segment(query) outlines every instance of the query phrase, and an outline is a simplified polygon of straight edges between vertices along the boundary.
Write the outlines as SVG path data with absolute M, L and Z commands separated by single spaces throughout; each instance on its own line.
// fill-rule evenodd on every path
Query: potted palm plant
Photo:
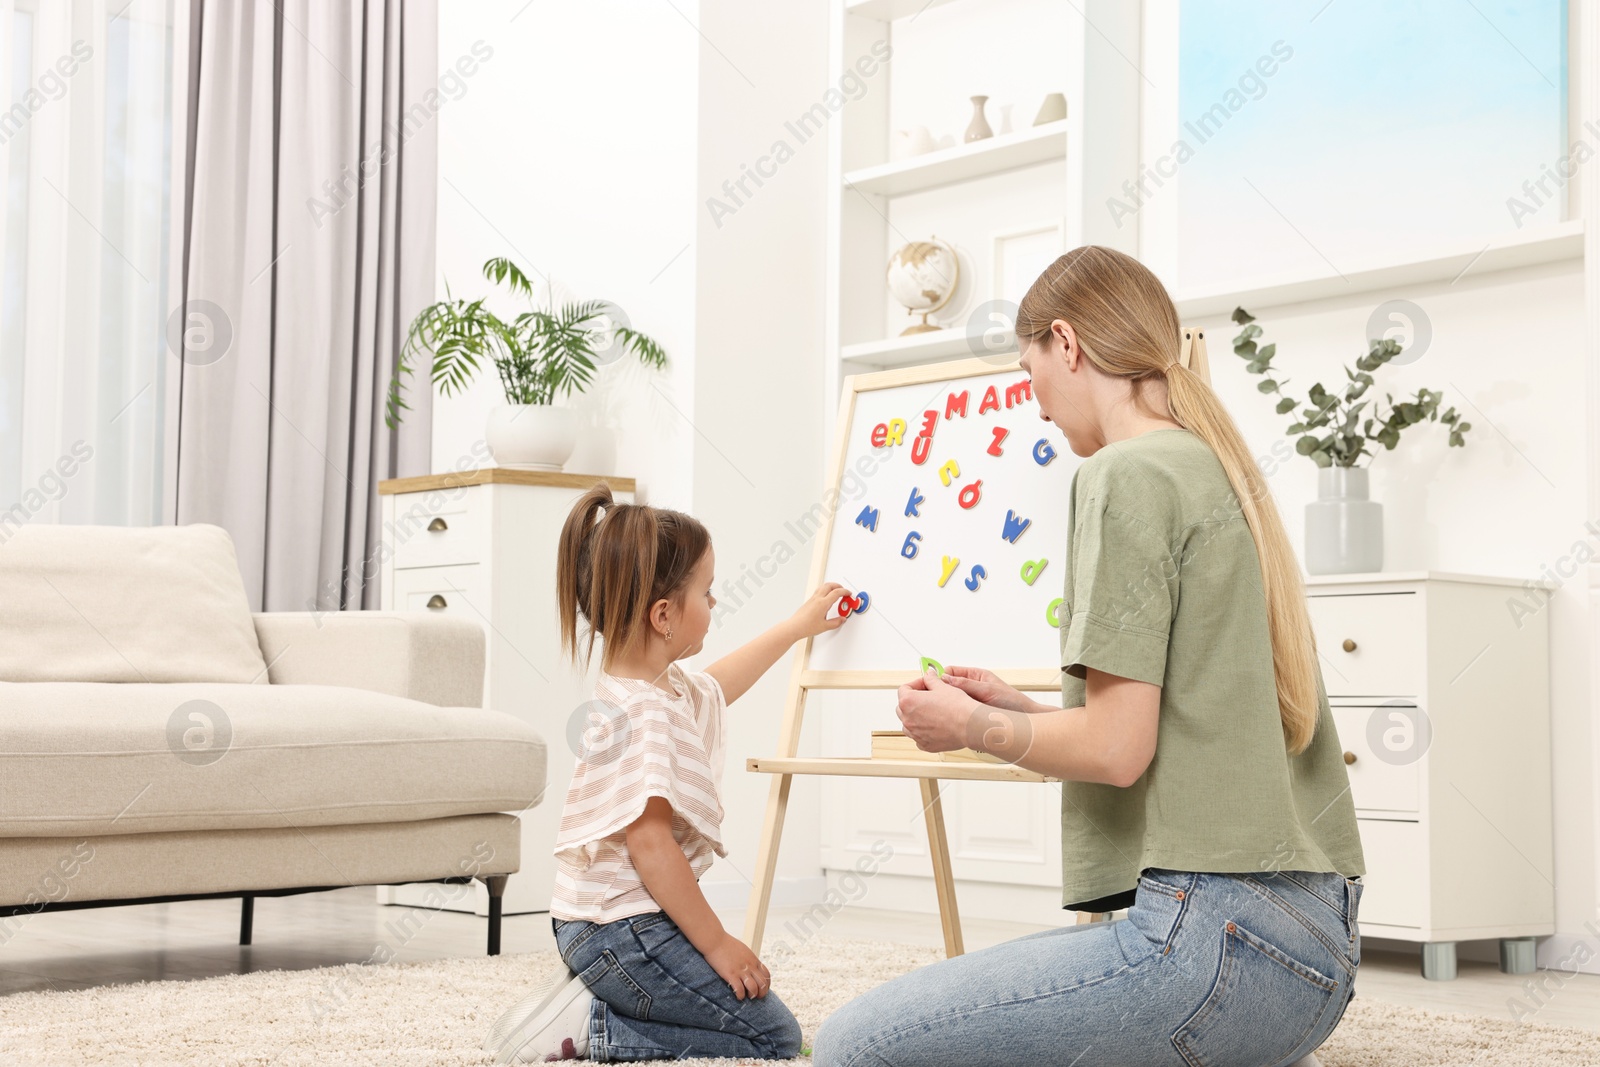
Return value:
M 486 440 L 498 466 L 558 471 L 572 454 L 577 438 L 577 418 L 572 410 L 554 405 L 556 398 L 587 389 L 599 367 L 631 353 L 645 366 L 660 370 L 667 365 L 667 354 L 656 341 L 632 328 L 618 308 L 606 301 L 566 302 L 557 310 L 553 293 L 546 308 L 535 305 L 535 287 L 525 272 L 504 256 L 486 260 L 482 275 L 526 301 L 529 307 L 507 321 L 486 306 L 487 296 L 469 301 L 448 296 L 420 312 L 410 325 L 387 395 L 385 422 L 393 430 L 410 407 L 404 400 L 405 379 L 424 358 L 431 364 L 431 380 L 447 397 L 463 390 L 487 361 L 494 365 L 506 398 L 489 413 Z
M 1384 394 L 1390 410 L 1385 414 L 1372 398 L 1362 398 L 1375 382 L 1372 372 L 1393 360 L 1404 349 L 1397 340 L 1369 339 L 1368 353 L 1356 360 L 1356 371 L 1344 368 L 1348 381 L 1341 396 L 1329 391 L 1318 381 L 1307 391 L 1307 400 L 1285 432 L 1297 436 L 1295 452 L 1310 458 L 1319 468 L 1318 499 L 1306 505 L 1305 564 L 1308 574 L 1377 572 L 1383 565 L 1383 523 L 1381 503 L 1369 500 L 1368 469 L 1357 465 L 1363 456 L 1375 456 L 1368 444 L 1394 450 L 1404 429 L 1424 421 L 1442 422 L 1448 430 L 1447 447 L 1463 447 L 1470 426 L 1453 407 L 1439 412 L 1443 392 L 1420 389 L 1416 398 L 1396 403 L 1392 394 Z M 1247 311 L 1237 306 L 1230 318 L 1243 328 L 1233 341 L 1234 354 L 1247 361 L 1246 370 L 1264 377 L 1257 387 L 1264 394 L 1277 393 L 1276 414 L 1287 415 L 1302 404 L 1284 393 L 1271 365 L 1277 344 L 1256 344 L 1263 331 Z M 1374 405 L 1363 420 L 1362 413 L 1370 402 Z

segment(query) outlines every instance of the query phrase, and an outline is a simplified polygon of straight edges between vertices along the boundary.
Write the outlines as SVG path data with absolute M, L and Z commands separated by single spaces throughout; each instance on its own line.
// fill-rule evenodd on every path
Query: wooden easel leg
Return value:
M 753 953 L 759 955 L 775 874 L 778 852 L 792 776 L 788 774 L 777 774 L 773 778 L 758 854 L 754 879 L 747 913 L 743 939 Z
M 964 948 L 943 816 L 939 782 L 935 779 L 919 779 L 929 840 L 930 855 L 940 911 L 947 958 L 963 954 Z

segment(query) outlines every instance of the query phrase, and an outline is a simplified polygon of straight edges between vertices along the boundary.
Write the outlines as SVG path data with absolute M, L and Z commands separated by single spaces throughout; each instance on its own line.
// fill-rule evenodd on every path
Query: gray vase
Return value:
M 1382 571 L 1383 562 L 1383 520 L 1381 504 L 1368 499 L 1368 471 L 1364 468 L 1330 466 L 1318 470 L 1318 499 L 1306 505 L 1305 537 L 1306 569 L 1308 574 L 1365 573 Z

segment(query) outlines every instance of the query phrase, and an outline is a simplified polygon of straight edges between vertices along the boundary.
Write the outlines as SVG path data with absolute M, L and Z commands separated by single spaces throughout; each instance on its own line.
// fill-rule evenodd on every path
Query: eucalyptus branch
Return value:
M 1391 410 L 1381 415 L 1380 406 L 1362 397 L 1375 383 L 1373 373 L 1403 351 L 1403 346 L 1391 339 L 1370 339 L 1368 352 L 1356 360 L 1356 371 L 1344 368 L 1348 380 L 1342 395 L 1331 394 L 1319 381 L 1308 389 L 1306 405 L 1285 432 L 1300 435 L 1296 441 L 1296 453 L 1310 456 L 1318 467 L 1340 466 L 1353 467 L 1368 452 L 1368 442 L 1378 443 L 1391 451 L 1397 446 L 1402 429 L 1424 421 L 1441 421 L 1449 428 L 1448 446 L 1464 446 L 1464 435 L 1472 426 L 1463 420 L 1453 407 L 1439 413 L 1443 392 L 1420 389 L 1415 399 L 1395 403 L 1392 394 L 1384 394 Z M 1278 415 L 1288 414 L 1301 404 L 1281 390 L 1292 379 L 1274 377 L 1272 364 L 1277 344 L 1256 345 L 1263 332 L 1249 313 L 1237 306 L 1231 320 L 1243 327 L 1234 340 L 1234 353 L 1247 361 L 1246 371 L 1264 376 L 1257 387 L 1260 392 L 1280 395 L 1275 410 Z M 1363 410 L 1371 402 L 1373 411 L 1356 429 Z

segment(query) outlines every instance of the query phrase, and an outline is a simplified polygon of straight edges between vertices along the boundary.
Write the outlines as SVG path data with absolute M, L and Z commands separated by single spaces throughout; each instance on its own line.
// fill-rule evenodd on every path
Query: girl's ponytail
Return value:
M 582 660 L 587 668 L 596 633 L 605 638 L 603 663 L 630 656 L 648 638 L 650 606 L 660 599 L 678 596 L 710 544 L 709 534 L 699 521 L 677 511 L 614 501 L 610 486 L 602 481 L 578 499 L 563 526 L 558 547 L 557 590 L 562 651 L 570 658 L 577 660 L 579 613 L 590 624 Z
M 562 528 L 558 544 L 557 593 L 562 651 L 567 657 L 577 659 L 577 618 L 580 610 L 586 618 L 593 619 L 590 604 L 593 581 L 591 539 L 603 510 L 615 505 L 609 484 L 601 482 L 586 492 L 575 504 Z M 592 630 L 583 656 L 586 664 L 592 650 L 593 636 Z

